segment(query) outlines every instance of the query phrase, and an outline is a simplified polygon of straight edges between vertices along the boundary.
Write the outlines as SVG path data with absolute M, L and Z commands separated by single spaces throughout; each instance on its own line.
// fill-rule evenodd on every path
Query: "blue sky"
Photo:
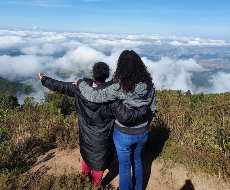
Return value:
M 9 28 L 19 29 L 23 28 L 41 30 L 69 30 L 79 32 L 120 33 L 143 34 L 172 35 L 190 37 L 199 37 L 209 39 L 221 39 L 230 40 L 230 0 L 0 0 L 0 29 Z

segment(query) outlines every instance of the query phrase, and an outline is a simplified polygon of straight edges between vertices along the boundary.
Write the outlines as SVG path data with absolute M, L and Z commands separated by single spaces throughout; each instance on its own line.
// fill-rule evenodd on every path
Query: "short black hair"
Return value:
M 99 63 L 95 63 L 92 69 L 93 76 L 95 80 L 95 81 L 104 82 L 105 82 L 105 81 L 109 76 L 110 72 L 110 68 L 109 67 L 106 63 L 102 62 L 97 62 Z

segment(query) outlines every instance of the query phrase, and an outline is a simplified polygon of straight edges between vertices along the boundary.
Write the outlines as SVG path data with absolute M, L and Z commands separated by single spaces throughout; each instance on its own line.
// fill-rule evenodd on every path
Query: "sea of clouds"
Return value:
M 118 58 L 121 52 L 126 49 L 133 50 L 139 54 L 146 65 L 153 78 L 153 81 L 157 89 L 163 89 L 181 90 L 185 92 L 189 90 L 193 93 L 220 93 L 230 91 L 230 73 L 217 73 L 209 78 L 210 87 L 197 89 L 193 84 L 191 79 L 192 75 L 191 71 L 202 71 L 204 68 L 197 63 L 196 59 L 179 60 L 166 57 L 162 57 L 159 61 L 155 62 L 143 56 L 145 47 L 169 45 L 178 47 L 178 56 L 184 47 L 199 46 L 230 46 L 230 44 L 223 40 L 206 40 L 199 38 L 194 38 L 170 36 L 145 35 L 111 34 L 80 33 L 70 32 L 64 32 L 60 33 L 56 32 L 30 31 L 20 31 L 0 30 L 0 51 L 9 49 L 14 50 L 18 50 L 23 55 L 14 56 L 3 54 L 0 57 L 0 76 L 9 76 L 13 81 L 15 77 L 28 77 L 41 72 L 45 75 L 58 79 L 54 71 L 58 69 L 69 70 L 91 69 L 93 64 L 99 61 L 107 62 L 111 69 L 111 74 L 115 71 Z M 38 78 L 38 82 L 34 84 L 38 92 L 34 96 L 38 98 L 42 98 L 40 87 L 40 82 Z M 65 81 L 74 81 L 76 76 L 72 76 Z

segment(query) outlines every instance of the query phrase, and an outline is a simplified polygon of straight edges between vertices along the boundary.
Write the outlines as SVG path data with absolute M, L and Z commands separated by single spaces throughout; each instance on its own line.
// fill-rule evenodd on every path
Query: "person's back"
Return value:
M 78 114 L 79 124 L 79 131 L 80 151 L 83 159 L 82 164 L 82 172 L 87 176 L 93 175 L 92 176 L 93 183 L 98 185 L 101 183 L 103 172 L 108 166 L 112 162 L 114 154 L 115 148 L 113 141 L 113 136 L 114 116 L 111 110 L 111 106 L 113 106 L 113 103 L 101 104 L 97 104 L 90 102 L 80 96 L 76 100 L 76 105 L 77 105 L 76 109 Z M 107 82 L 99 85 L 94 89 L 101 89 L 109 85 Z M 93 82 L 92 78 L 87 80 L 87 81 L 90 86 L 92 86 Z
M 79 134 L 81 147 L 80 149 L 83 159 L 89 168 L 96 171 L 103 171 L 111 162 L 113 158 L 114 146 L 112 137 L 113 133 L 114 117 L 110 107 L 111 104 L 97 104 L 87 101 L 80 93 L 79 96 L 75 99 L 76 103 L 76 107 L 78 115 L 79 121 Z M 109 76 L 109 69 L 108 65 L 102 62 L 99 62 L 93 65 L 92 74 L 93 79 L 86 79 L 88 85 L 93 87 L 97 90 L 102 89 L 110 85 L 110 83 L 105 83 L 105 81 Z
M 97 171 L 105 170 L 106 168 L 111 162 L 113 158 L 113 154 L 115 149 L 113 141 L 113 129 L 115 118 L 113 114 L 111 106 L 115 106 L 116 103 L 97 104 L 88 101 L 79 94 L 79 96 L 76 100 L 76 109 L 78 114 L 79 126 L 79 137 L 81 146 L 80 147 L 81 154 L 84 160 L 89 167 L 94 170 Z M 99 85 L 94 89 L 97 90 L 102 89 L 111 84 L 109 83 L 104 83 Z M 87 82 L 90 86 L 93 84 L 93 80 L 88 78 Z

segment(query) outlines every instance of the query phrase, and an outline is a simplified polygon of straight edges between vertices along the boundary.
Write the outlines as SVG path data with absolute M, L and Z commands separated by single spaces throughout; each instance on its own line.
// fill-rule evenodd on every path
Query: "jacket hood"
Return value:
M 147 94 L 148 92 L 147 85 L 144 83 L 139 83 L 137 84 L 136 84 L 134 92 L 139 96 L 143 96 Z
M 101 105 L 100 103 L 94 103 L 86 100 L 84 96 L 83 97 L 81 93 L 80 96 L 82 99 L 83 102 L 84 100 L 84 105 L 89 109 L 93 111 L 97 110 Z M 99 85 L 96 87 L 93 88 L 96 90 L 98 90 L 103 89 L 112 84 L 111 81 L 110 81 L 103 83 Z M 84 81 L 90 86 L 92 86 L 93 82 L 93 79 L 88 78 L 84 78 Z

